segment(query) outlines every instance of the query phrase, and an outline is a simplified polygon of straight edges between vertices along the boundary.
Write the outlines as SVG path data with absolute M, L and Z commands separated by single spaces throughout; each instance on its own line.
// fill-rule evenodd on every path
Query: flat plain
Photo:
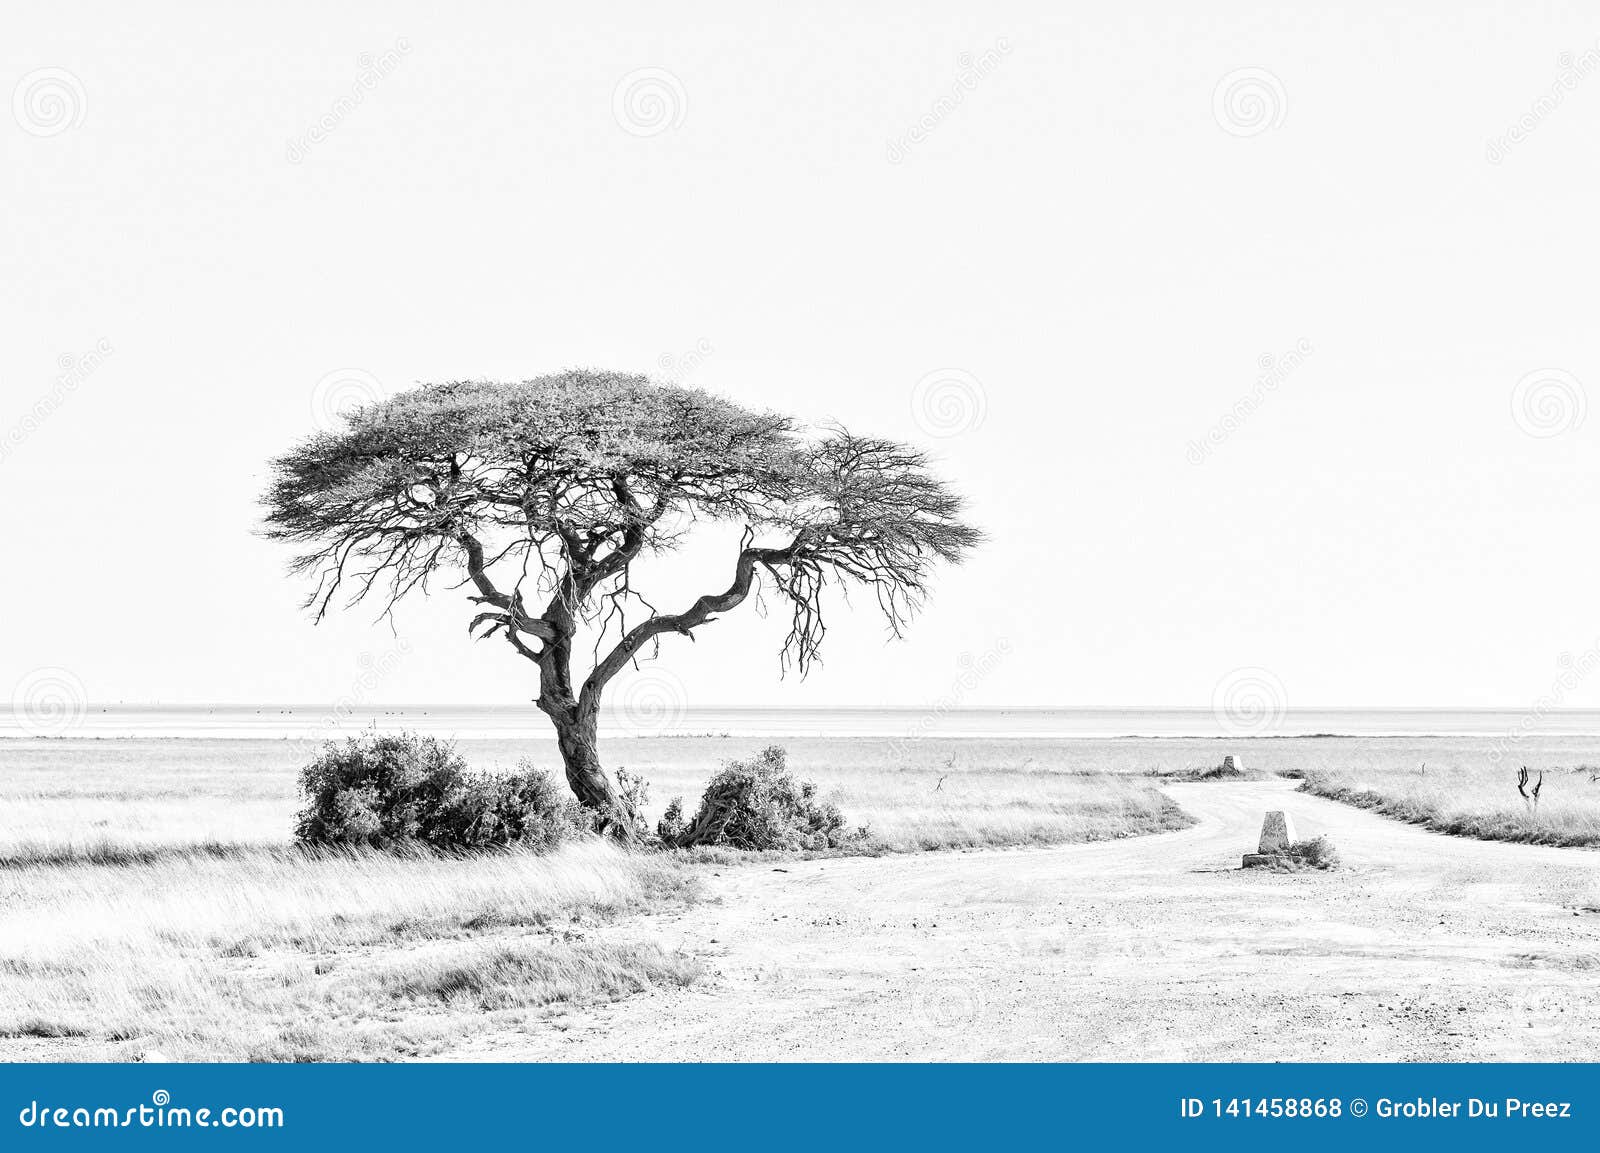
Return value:
M 1600 1001 L 1587 990 L 1600 959 L 1600 852 L 1451 838 L 1359 807 L 1303 794 L 1283 773 L 1348 782 L 1379 798 L 1430 793 L 1509 822 L 1595 828 L 1600 789 L 1582 770 L 1587 744 L 1568 737 L 1517 750 L 1547 773 L 1538 817 L 1475 740 L 887 740 L 836 737 L 784 739 L 793 767 L 874 832 L 881 856 L 735 860 L 728 855 L 624 854 L 604 844 L 577 844 L 545 858 L 512 852 L 469 857 L 300 851 L 289 841 L 304 746 L 285 741 L 188 739 L 0 741 L 0 1056 L 16 1059 L 403 1059 L 416 1057 L 1162 1059 L 1593 1057 Z M 762 740 L 708 736 L 609 741 L 607 759 L 649 778 L 655 812 L 677 793 L 691 801 L 720 759 L 749 755 Z M 1290 809 L 1305 835 L 1327 832 L 1346 863 L 1337 873 L 1278 875 L 1238 870 L 1266 808 Z M 460 741 L 474 766 L 555 762 L 540 742 Z M 1189 783 L 1226 752 L 1239 754 L 1253 779 Z

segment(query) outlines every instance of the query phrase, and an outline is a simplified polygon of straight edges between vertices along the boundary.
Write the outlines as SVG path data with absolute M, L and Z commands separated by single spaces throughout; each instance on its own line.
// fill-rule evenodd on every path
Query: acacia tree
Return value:
M 764 588 L 791 611 L 780 661 L 804 675 L 818 655 L 826 632 L 822 595 L 830 580 L 869 588 L 896 637 L 920 604 L 936 561 L 959 563 L 982 535 L 961 520 L 963 500 L 930 473 L 925 455 L 904 445 L 831 428 L 804 434 L 788 416 L 749 410 L 700 390 L 653 383 L 643 376 L 572 370 L 519 383 L 463 382 L 424 386 L 349 413 L 341 429 L 318 432 L 271 462 L 272 480 L 264 496 L 267 535 L 300 548 L 291 570 L 315 579 L 307 604 L 319 621 L 336 602 L 380 601 L 383 614 L 441 573 L 456 577 L 478 607 L 468 633 L 500 638 L 538 670 L 537 704 L 554 725 L 568 783 L 614 834 L 630 839 L 636 824 L 597 755 L 597 721 L 603 692 L 615 676 L 665 635 L 688 636 Z M 731 522 L 743 527 L 729 583 L 675 612 L 660 611 L 633 586 L 633 564 L 643 556 L 671 551 L 698 520 Z M 595 637 L 586 675 L 575 677 L 580 627 Z

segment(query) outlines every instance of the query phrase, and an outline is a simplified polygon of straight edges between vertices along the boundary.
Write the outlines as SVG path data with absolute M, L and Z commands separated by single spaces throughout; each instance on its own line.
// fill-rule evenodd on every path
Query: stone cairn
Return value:
M 1243 866 L 1247 868 L 1254 867 L 1271 866 L 1286 856 L 1288 848 L 1297 841 L 1292 819 L 1285 811 L 1270 811 L 1265 814 L 1257 852 L 1244 854 Z

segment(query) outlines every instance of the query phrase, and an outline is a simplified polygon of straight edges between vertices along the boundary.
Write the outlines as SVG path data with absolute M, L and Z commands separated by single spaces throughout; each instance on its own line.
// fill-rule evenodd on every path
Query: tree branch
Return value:
M 482 544 L 469 532 L 463 529 L 457 531 L 457 539 L 466 553 L 468 574 L 481 595 L 472 599 L 476 602 L 491 604 L 502 610 L 502 614 L 480 614 L 469 627 L 469 634 L 486 616 L 493 616 L 506 626 L 508 639 L 520 649 L 520 643 L 515 637 L 515 632 L 523 632 L 547 642 L 555 638 L 555 631 L 547 621 L 529 616 L 525 611 L 520 592 L 510 595 L 502 593 L 487 575 Z
M 756 548 L 745 544 L 738 557 L 732 582 L 722 593 L 703 595 L 681 613 L 656 615 L 629 630 L 618 643 L 596 666 L 584 683 L 580 696 L 580 708 L 586 710 L 597 709 L 599 697 L 605 686 L 636 654 L 645 643 L 665 633 L 674 632 L 690 637 L 693 629 L 711 621 L 714 614 L 731 610 L 745 600 L 754 584 L 757 564 L 771 566 L 788 563 L 802 545 L 799 539 L 784 548 Z

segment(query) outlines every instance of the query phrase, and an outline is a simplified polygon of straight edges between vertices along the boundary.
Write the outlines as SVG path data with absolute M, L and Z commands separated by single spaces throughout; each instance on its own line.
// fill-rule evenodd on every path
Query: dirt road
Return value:
M 705 958 L 709 976 L 698 988 L 651 993 L 474 1042 L 452 1057 L 505 1060 L 893 1060 L 1507 1060 L 1600 1058 L 1600 853 L 1448 838 L 1294 791 L 1293 781 L 1175 785 L 1170 792 L 1199 822 L 1182 832 L 1092 845 L 709 868 L 709 900 L 682 913 L 628 926 Z M 1328 833 L 1346 865 L 1336 874 L 1275 874 L 1238 868 L 1268 808 L 1288 809 L 1302 837 Z

